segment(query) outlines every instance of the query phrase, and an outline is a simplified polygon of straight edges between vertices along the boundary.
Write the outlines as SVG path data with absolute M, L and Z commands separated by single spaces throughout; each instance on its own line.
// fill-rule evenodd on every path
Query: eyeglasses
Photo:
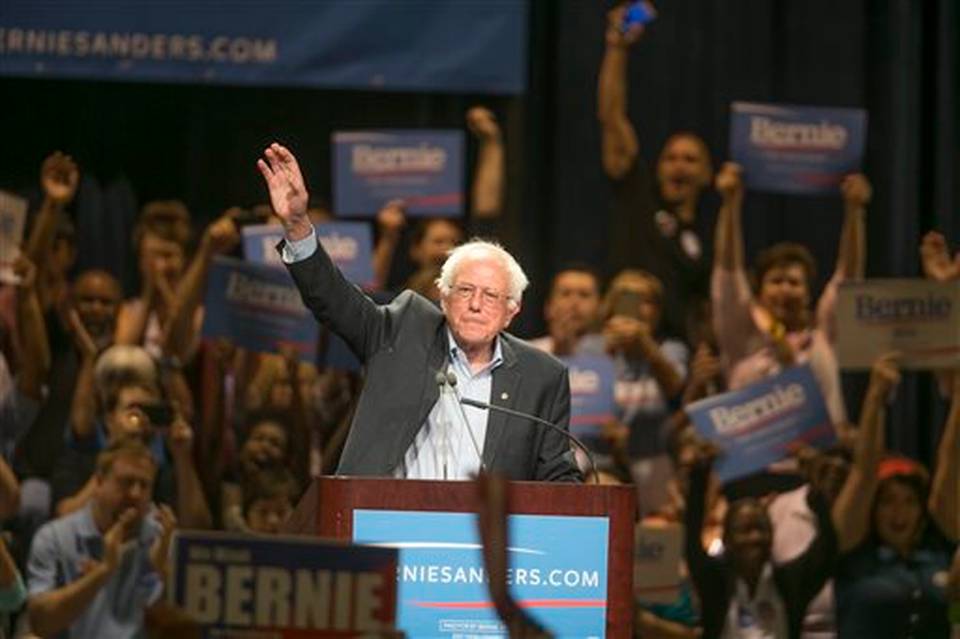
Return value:
M 474 285 L 468 284 L 459 284 L 453 286 L 451 290 L 451 294 L 458 299 L 465 301 L 473 299 L 475 293 L 479 290 L 481 294 L 481 304 L 484 306 L 493 306 L 506 301 L 510 298 L 504 293 L 489 289 L 480 289 Z

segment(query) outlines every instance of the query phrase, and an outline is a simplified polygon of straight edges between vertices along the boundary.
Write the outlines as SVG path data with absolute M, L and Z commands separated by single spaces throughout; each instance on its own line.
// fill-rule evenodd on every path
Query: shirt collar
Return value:
M 448 349 L 449 362 L 459 362 L 467 370 L 471 370 L 465 351 L 458 345 L 450 328 L 447 325 Z M 495 335 L 493 345 L 494 345 L 492 358 L 489 363 L 484 366 L 484 371 L 492 370 L 499 366 L 503 361 L 503 354 L 500 335 Z

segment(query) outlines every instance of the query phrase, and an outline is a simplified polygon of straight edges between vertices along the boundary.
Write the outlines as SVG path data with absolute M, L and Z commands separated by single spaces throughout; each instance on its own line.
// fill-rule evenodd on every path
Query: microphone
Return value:
M 460 404 L 471 406 L 480 409 L 498 411 L 508 415 L 528 420 L 545 426 L 560 434 L 578 447 L 588 458 L 596 484 L 599 484 L 599 477 L 595 461 L 592 453 L 577 437 L 553 423 L 537 416 L 512 409 L 460 396 L 456 389 L 456 378 L 450 379 L 453 374 L 448 371 L 447 382 L 452 388 L 456 394 Z
M 441 396 L 445 388 L 449 388 L 454 394 L 459 412 L 478 458 L 480 469 L 483 473 L 487 471 L 478 443 L 470 425 L 470 423 L 461 403 L 462 399 L 456 387 L 457 381 L 456 375 L 447 368 L 437 372 L 435 379 L 440 389 Z

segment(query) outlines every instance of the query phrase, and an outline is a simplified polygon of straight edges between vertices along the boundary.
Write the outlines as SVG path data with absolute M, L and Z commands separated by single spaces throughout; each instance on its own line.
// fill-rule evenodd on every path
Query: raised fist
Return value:
M 57 150 L 45 159 L 41 168 L 41 183 L 45 196 L 56 204 L 65 205 L 72 201 L 78 187 L 79 173 L 77 166 L 71 157 Z

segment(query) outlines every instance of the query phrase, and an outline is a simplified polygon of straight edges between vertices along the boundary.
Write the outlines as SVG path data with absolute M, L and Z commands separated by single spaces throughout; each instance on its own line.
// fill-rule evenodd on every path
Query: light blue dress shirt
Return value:
M 445 384 L 438 399 L 405 455 L 400 467 L 396 470 L 396 476 L 409 479 L 456 480 L 470 480 L 480 469 L 487 428 L 488 411 L 470 406 L 460 406 L 456 393 L 463 397 L 490 403 L 493 372 L 503 361 L 499 337 L 495 338 L 493 356 L 490 362 L 477 372 L 472 371 L 465 352 L 457 345 L 451 332 L 447 329 L 449 349 L 448 369 L 457 377 L 456 391 Z

